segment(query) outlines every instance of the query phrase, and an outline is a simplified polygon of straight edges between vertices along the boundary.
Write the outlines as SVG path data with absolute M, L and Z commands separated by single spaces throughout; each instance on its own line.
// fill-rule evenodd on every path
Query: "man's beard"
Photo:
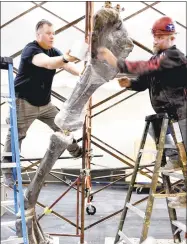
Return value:
M 160 51 L 160 48 L 155 46 L 153 46 L 153 53 L 156 54 Z

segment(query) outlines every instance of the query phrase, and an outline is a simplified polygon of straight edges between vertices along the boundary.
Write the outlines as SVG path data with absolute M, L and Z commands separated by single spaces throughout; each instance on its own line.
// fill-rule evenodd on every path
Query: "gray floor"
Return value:
M 92 216 L 85 214 L 85 227 L 116 211 L 123 207 L 126 191 L 121 187 L 114 187 L 114 186 L 99 193 L 94 196 L 93 203 L 97 210 L 96 214 Z M 150 235 L 158 239 L 171 239 L 172 237 L 165 201 L 164 199 L 156 199 L 155 201 L 149 234 Z M 88 244 L 105 244 L 105 237 L 114 237 L 119 221 L 120 214 L 119 214 L 85 231 L 85 239 Z M 45 232 L 49 232 L 75 234 L 75 228 L 68 223 L 52 215 L 48 215 L 40 220 L 42 227 Z M 75 223 L 76 201 L 76 190 L 71 190 L 64 198 L 53 207 L 53 209 Z M 58 184 L 49 184 L 43 188 L 39 198 L 40 202 L 48 206 L 56 200 L 68 187 Z M 124 233 L 132 238 L 140 238 L 142 219 L 129 211 L 124 228 Z M 15 232 L 6 227 L 2 227 L 1 232 L 1 240 L 6 239 L 10 236 L 15 235 Z M 79 238 L 65 237 L 60 237 L 60 244 L 74 244 L 79 242 Z M 181 210 L 177 210 L 178 219 L 185 223 L 186 209 Z M 10 213 L 5 213 L 1 220 L 2 221 L 9 221 L 14 219 L 14 216 Z M 138 195 L 134 193 L 131 201 L 136 201 L 148 195 Z M 146 204 L 145 202 L 138 206 L 141 210 L 145 209 Z M 38 214 L 42 213 L 42 208 L 37 207 L 37 212 Z M 100 188 L 102 186 L 93 186 L 93 191 Z M 8 197 L 12 198 L 12 192 L 8 192 Z

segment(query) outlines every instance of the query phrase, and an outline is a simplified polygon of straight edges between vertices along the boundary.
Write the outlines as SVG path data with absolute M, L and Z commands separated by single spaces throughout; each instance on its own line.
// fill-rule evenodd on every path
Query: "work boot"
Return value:
M 161 172 L 165 173 L 163 172 L 173 173 L 173 172 L 181 170 L 181 167 L 178 161 L 179 160 L 172 160 L 174 161 L 168 160 L 167 164 L 163 167 L 160 168 L 160 172 Z
M 70 155 L 76 159 L 81 158 L 83 153 L 82 147 L 80 147 L 77 143 L 75 139 L 74 139 L 72 144 L 68 146 L 67 150 L 69 151 Z
M 187 198 L 186 200 L 187 196 L 178 196 L 180 197 L 176 197 L 175 200 L 172 201 L 167 205 L 171 208 L 186 208 L 187 204 Z
M 82 156 L 83 150 L 82 152 L 82 147 L 77 147 L 77 149 L 73 151 L 69 151 L 70 155 L 76 159 L 83 157 Z
M 3 182 L 5 186 L 7 186 L 11 188 L 13 188 L 15 184 L 15 179 L 14 181 L 13 174 L 11 173 L 3 173 Z

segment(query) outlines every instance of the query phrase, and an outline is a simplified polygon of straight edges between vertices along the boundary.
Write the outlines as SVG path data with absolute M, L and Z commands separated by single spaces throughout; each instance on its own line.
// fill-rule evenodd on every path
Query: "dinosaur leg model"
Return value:
M 48 244 L 53 242 L 43 232 L 36 218 L 35 207 L 45 177 L 50 171 L 58 158 L 72 142 L 71 136 L 64 133 L 68 131 L 70 133 L 81 128 L 84 121 L 84 108 L 91 95 L 102 85 L 115 77 L 118 71 L 103 61 L 99 61 L 97 58 L 97 47 L 104 46 L 108 48 L 118 57 L 126 58 L 133 48 L 133 44 L 131 40 L 128 36 L 122 20 L 120 19 L 119 12 L 111 8 L 103 8 L 94 15 L 94 21 L 91 46 L 91 58 L 82 76 L 73 91 L 71 96 L 65 103 L 55 118 L 55 122 L 62 132 L 56 133 L 53 134 L 50 139 L 50 145 L 37 171 L 34 178 L 28 187 L 25 193 L 25 212 L 27 225 L 29 244 Z M 22 237 L 21 224 L 21 220 L 19 214 L 16 224 L 17 235 Z

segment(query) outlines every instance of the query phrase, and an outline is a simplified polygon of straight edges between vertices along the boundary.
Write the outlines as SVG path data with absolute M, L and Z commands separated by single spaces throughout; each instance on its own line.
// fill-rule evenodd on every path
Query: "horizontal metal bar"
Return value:
M 52 93 L 52 97 L 53 96 L 59 100 L 63 102 L 65 102 L 67 99 L 61 95 L 56 92 L 52 90 L 51 95 Z
M 40 5 L 39 7 L 44 10 L 56 17 L 63 21 L 67 24 L 69 24 L 69 22 L 56 14 L 44 7 Z M 75 26 L 71 26 L 73 27 L 83 33 L 85 32 L 81 29 Z M 38 6 L 40 4 L 38 4 L 34 2 L 31 2 L 34 4 Z
M 20 161 L 37 161 L 43 159 L 41 158 L 21 158 Z M 69 156 L 70 157 L 66 156 L 68 157 L 60 157 L 57 159 L 76 159 L 76 158 Z M 94 155 L 91 157 L 103 157 L 103 155 Z
M 93 109 L 108 101 L 123 93 L 127 91 L 126 87 L 125 89 L 122 90 L 116 93 L 111 96 L 110 96 L 107 98 L 97 103 L 90 108 Z
M 160 1 L 156 1 L 158 2 L 155 2 L 143 8 L 128 16 L 123 19 L 123 21 L 125 21 L 141 13 L 155 5 L 159 3 L 160 3 Z
M 103 141 L 97 137 L 93 135 L 90 136 L 103 144 L 111 149 L 125 157 L 133 162 L 135 162 L 133 159 L 121 152 L 115 148 Z
M 123 174 L 110 175 L 102 176 L 94 177 L 92 178 L 93 180 L 96 179 L 108 178 L 115 177 L 125 176 L 126 174 L 125 173 Z
M 71 27 L 79 22 L 85 18 L 85 14 L 84 16 L 82 16 L 75 20 L 70 23 L 69 23 L 61 28 L 60 28 L 54 32 L 56 33 L 54 34 L 58 34 L 63 31 L 69 28 L 70 27 Z
M 145 213 L 141 210 L 136 207 L 135 207 L 131 204 L 129 202 L 126 204 L 126 208 L 127 206 L 129 210 L 130 208 L 130 210 L 138 215 L 143 218 L 145 217 Z
M 155 195 L 153 192 L 152 196 L 156 198 L 164 198 L 168 197 L 166 198 L 173 197 L 186 196 L 186 193 L 178 193 L 164 194 L 160 194 L 156 193 Z
M 117 182 L 121 180 L 126 178 L 132 174 L 127 174 L 129 175 L 126 175 L 122 177 L 121 177 L 114 181 L 99 189 L 94 192 L 93 192 L 89 195 L 92 196 L 101 191 L 102 191 L 107 188 L 111 186 L 112 185 L 113 185 Z
M 48 2 L 43 2 L 39 4 L 37 5 L 39 6 L 34 6 L 27 10 L 23 12 L 19 15 L 10 20 L 1 26 L 0 25 L 0 29 L 1 29 L 9 24 L 14 21 L 21 17 L 30 12 L 38 7 L 39 7 L 44 4 Z
M 139 92 L 136 92 L 132 94 L 121 100 L 106 108 L 97 113 L 96 113 L 90 117 L 92 118 L 102 113 L 115 106 L 126 100 L 131 97 L 137 94 Z
M 122 212 L 123 210 L 123 208 L 119 210 L 101 219 L 93 223 L 88 226 L 87 226 L 83 229 L 86 230 L 93 227 L 94 226 L 108 219 L 109 219 L 114 216 Z
M 144 46 L 144 45 L 137 41 L 132 38 L 131 38 L 134 44 L 144 50 L 151 54 L 153 54 L 153 51 L 147 47 Z
M 77 177 L 78 179 L 79 175 L 77 175 L 65 173 L 54 171 L 50 171 L 53 173 L 67 176 Z
M 140 2 L 144 4 L 147 6 L 148 6 L 157 12 L 163 15 L 164 16 L 166 16 L 166 14 L 165 14 L 159 10 L 153 7 L 153 4 L 152 6 L 143 1 Z M 187 27 L 179 22 L 177 21 L 175 21 L 177 24 L 186 29 L 187 29 Z

